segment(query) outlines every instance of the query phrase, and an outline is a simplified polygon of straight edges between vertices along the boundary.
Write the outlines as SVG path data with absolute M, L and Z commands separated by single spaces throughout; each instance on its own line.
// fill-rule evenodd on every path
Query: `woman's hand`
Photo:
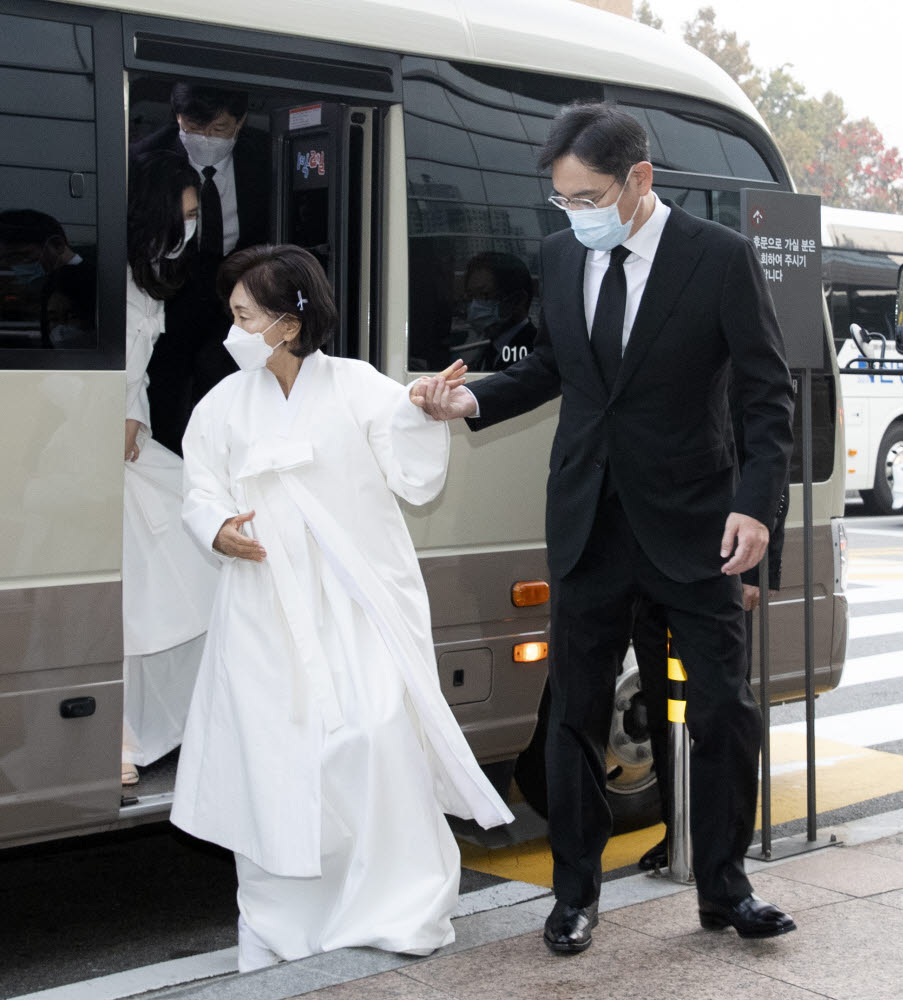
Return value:
M 259 542 L 244 535 L 241 531 L 241 526 L 255 517 L 255 511 L 250 511 L 225 520 L 213 542 L 213 549 L 227 556 L 260 562 L 266 558 L 266 553 L 263 547 Z
M 456 392 L 465 382 L 467 366 L 459 359 L 443 371 L 432 377 L 423 377 L 413 384 L 409 391 L 410 401 L 437 420 L 447 420 L 462 416 L 470 416 L 476 409 L 476 402 L 469 391 L 463 390 Z
M 125 443 L 124 460 L 134 462 L 139 456 L 140 450 L 137 444 L 137 436 L 142 426 L 140 421 L 132 419 L 126 419 L 125 424 Z

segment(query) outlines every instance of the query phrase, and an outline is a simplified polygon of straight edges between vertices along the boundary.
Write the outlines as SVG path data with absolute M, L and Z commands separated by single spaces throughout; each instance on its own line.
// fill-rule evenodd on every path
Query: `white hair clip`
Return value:
M 304 304 L 309 302 L 309 300 L 302 297 L 302 294 L 301 290 L 298 290 L 298 297 L 297 306 L 300 312 L 304 310 Z

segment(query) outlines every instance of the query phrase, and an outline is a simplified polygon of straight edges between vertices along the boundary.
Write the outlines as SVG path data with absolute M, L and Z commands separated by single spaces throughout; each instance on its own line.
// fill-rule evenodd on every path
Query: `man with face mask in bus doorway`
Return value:
M 150 401 L 155 437 L 173 451 L 181 455 L 181 439 L 193 407 L 206 392 L 236 367 L 222 345 L 230 323 L 215 293 L 216 274 L 221 261 L 233 250 L 268 242 L 270 206 L 270 136 L 247 126 L 248 94 L 180 82 L 173 84 L 170 101 L 175 120 L 131 146 L 132 153 L 143 154 L 164 148 L 184 156 L 197 173 L 201 182 L 198 233 L 189 250 L 189 278 L 176 296 L 166 304 L 166 333 L 157 343 L 148 371 L 151 380 Z
M 646 134 L 635 118 L 612 104 L 571 105 L 553 122 L 539 165 L 552 168 L 553 203 L 567 212 L 571 225 L 542 242 L 543 320 L 532 353 L 505 370 L 467 386 L 449 387 L 441 377 L 423 378 L 417 391 L 422 406 L 436 418 L 469 417 L 472 430 L 487 427 L 562 396 L 548 479 L 546 533 L 552 584 L 550 702 L 546 748 L 549 819 L 556 903 L 545 925 L 544 940 L 554 952 L 576 953 L 590 946 L 601 883 L 600 856 L 611 832 L 612 816 L 605 797 L 607 744 L 620 654 L 628 640 L 634 604 L 639 597 L 661 605 L 688 676 L 686 720 L 691 738 L 691 824 L 700 922 L 707 930 L 732 926 L 744 937 L 771 937 L 796 928 L 788 914 L 754 896 L 742 862 L 754 829 L 761 719 L 747 677 L 740 573 L 758 564 L 766 548 L 786 477 L 792 446 L 792 388 L 774 308 L 752 242 L 724 227 L 689 215 L 655 196 Z M 730 371 L 743 411 L 744 462 L 736 463 L 727 393 Z

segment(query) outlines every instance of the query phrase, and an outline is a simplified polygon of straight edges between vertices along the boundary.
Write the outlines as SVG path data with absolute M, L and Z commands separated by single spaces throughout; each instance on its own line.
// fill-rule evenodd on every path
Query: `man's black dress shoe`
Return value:
M 780 935 L 796 929 L 796 925 L 791 916 L 785 913 L 775 906 L 751 894 L 734 905 L 725 905 L 708 902 L 699 898 L 699 917 L 702 927 L 710 930 L 733 926 L 742 938 L 762 938 Z
M 545 943 L 553 951 L 564 953 L 574 953 L 584 951 L 592 942 L 591 930 L 598 924 L 598 901 L 580 909 L 560 901 L 556 901 L 552 911 L 545 923 L 544 936 Z
M 645 852 L 638 861 L 638 867 L 640 870 L 649 871 L 668 867 L 668 852 L 667 837 Z

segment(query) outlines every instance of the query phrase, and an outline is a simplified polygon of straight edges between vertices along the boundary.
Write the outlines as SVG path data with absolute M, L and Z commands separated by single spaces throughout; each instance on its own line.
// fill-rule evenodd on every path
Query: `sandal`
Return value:
M 131 763 L 123 761 L 121 765 L 121 782 L 123 786 L 129 786 L 136 785 L 139 781 L 139 775 L 136 766 Z

